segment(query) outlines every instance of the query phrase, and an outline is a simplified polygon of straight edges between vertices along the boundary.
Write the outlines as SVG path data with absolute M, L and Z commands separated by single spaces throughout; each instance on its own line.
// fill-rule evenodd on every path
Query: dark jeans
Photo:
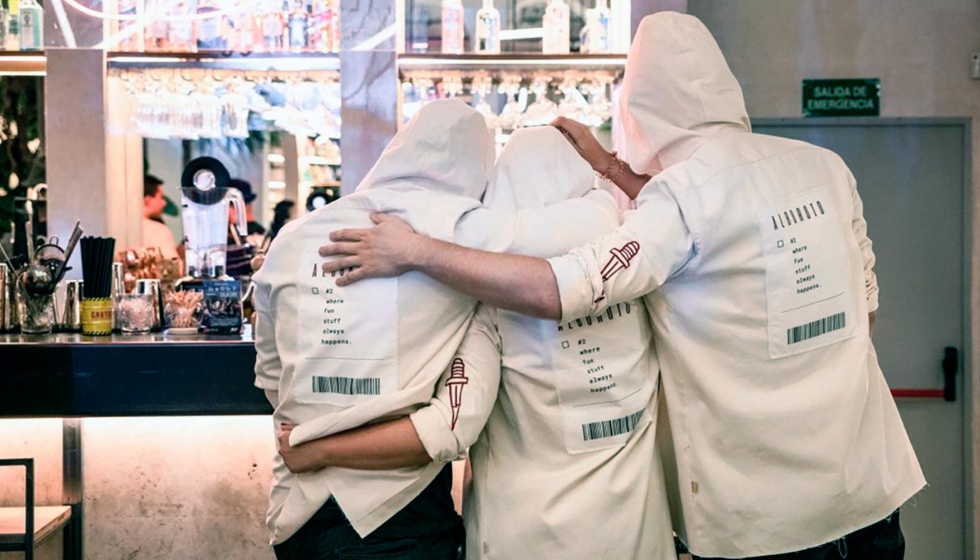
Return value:
M 452 479 L 452 467 L 448 463 L 433 482 L 415 499 L 376 530 L 363 539 L 354 530 L 335 501 L 331 498 L 297 533 L 283 543 L 274 547 L 277 560 L 458 560 L 464 557 L 465 534 L 461 519 L 454 509 L 451 493 Z
M 755 558 L 758 560 L 840 560 L 844 559 L 859 560 L 903 560 L 905 551 L 905 540 L 900 526 L 899 511 L 895 511 L 891 516 L 877 523 L 849 534 L 839 540 L 813 548 L 797 552 Z M 699 560 L 709 560 L 695 556 Z

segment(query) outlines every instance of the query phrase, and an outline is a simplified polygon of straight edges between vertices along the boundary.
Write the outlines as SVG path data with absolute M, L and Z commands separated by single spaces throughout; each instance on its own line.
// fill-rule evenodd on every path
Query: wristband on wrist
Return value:
M 610 159 L 605 169 L 601 172 L 596 169 L 596 175 L 601 179 L 614 184 L 625 172 L 625 162 L 618 157 L 616 151 L 610 152 Z

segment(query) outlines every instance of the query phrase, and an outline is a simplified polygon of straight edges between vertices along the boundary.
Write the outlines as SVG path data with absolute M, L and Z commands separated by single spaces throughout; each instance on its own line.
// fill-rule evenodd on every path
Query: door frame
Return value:
M 980 493 L 974 491 L 974 481 L 980 481 L 980 445 L 974 445 L 974 434 L 980 435 L 980 352 L 974 352 L 974 347 L 980 348 L 980 341 L 974 340 L 974 333 L 980 333 L 980 308 L 977 304 L 980 299 L 980 271 L 974 272 L 980 265 L 980 255 L 974 251 L 980 241 L 975 239 L 980 233 L 974 234 L 973 219 L 974 202 L 972 156 L 973 148 L 972 121 L 970 117 L 836 117 L 832 118 L 752 118 L 752 124 L 771 128 L 836 127 L 851 126 L 868 127 L 944 126 L 963 129 L 963 157 L 963 254 L 964 307 L 961 315 L 964 327 L 961 351 L 961 364 L 962 380 L 959 398 L 969 398 L 968 407 L 969 422 L 964 418 L 964 524 L 965 550 L 967 557 L 980 558 L 980 549 L 976 533 L 980 527 Z

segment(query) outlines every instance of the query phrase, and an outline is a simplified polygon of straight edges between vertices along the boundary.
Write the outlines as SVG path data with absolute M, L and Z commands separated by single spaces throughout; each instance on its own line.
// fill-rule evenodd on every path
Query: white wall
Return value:
M 688 0 L 688 12 L 702 19 L 715 35 L 744 91 L 747 108 L 753 117 L 801 117 L 801 81 L 805 78 L 878 77 L 882 85 L 882 116 L 905 117 L 973 117 L 973 187 L 972 319 L 973 349 L 972 378 L 974 480 L 980 480 L 977 468 L 980 463 L 980 426 L 980 351 L 980 259 L 980 82 L 969 79 L 971 53 L 980 50 L 980 2 L 974 0 Z M 974 492 L 974 514 L 980 511 L 980 493 Z M 980 549 L 973 543 L 973 557 L 980 557 Z

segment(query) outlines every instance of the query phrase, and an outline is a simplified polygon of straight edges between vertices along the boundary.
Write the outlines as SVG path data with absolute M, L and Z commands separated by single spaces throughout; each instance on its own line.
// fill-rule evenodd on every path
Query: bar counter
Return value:
M 93 337 L 76 334 L 27 335 L 14 334 L 0 335 L 0 417 L 87 417 L 213 415 L 265 415 L 273 412 L 262 392 L 253 386 L 255 353 L 250 331 L 241 336 L 192 335 L 171 336 L 166 333 Z

